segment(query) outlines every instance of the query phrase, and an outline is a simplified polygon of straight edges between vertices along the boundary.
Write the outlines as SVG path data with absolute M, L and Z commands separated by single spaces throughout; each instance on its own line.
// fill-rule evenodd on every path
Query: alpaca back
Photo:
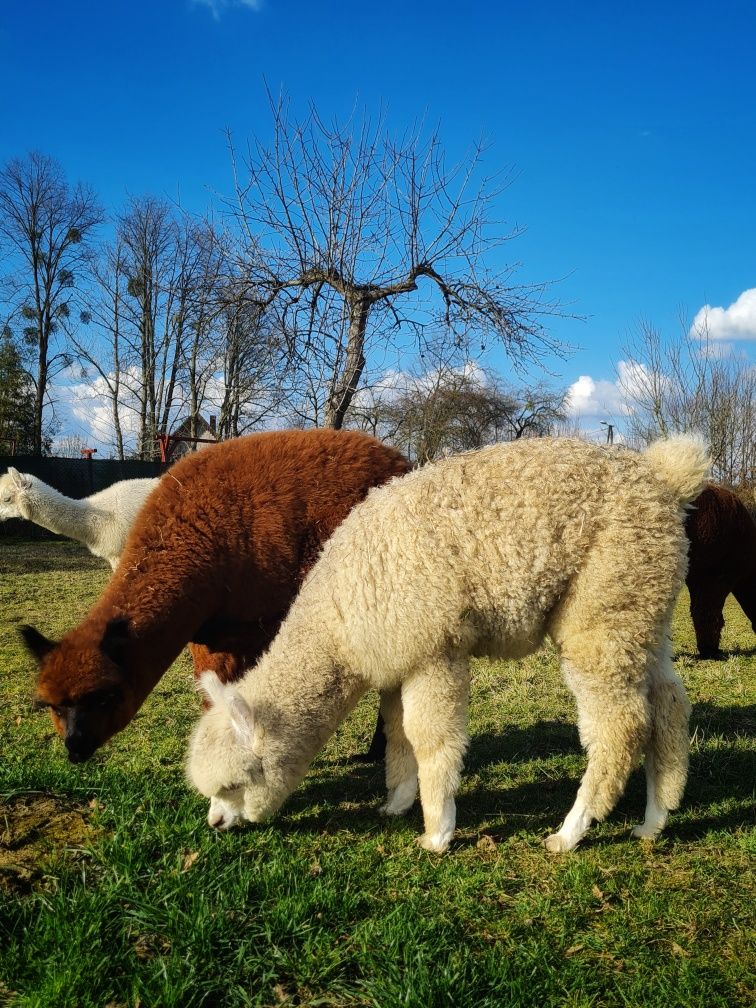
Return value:
M 159 477 L 153 478 L 138 478 L 122 480 L 112 484 L 103 490 L 91 495 L 86 499 L 91 506 L 114 515 L 125 525 L 131 527 L 137 514 L 149 495 L 159 482 Z
M 92 711 L 92 696 L 117 682 L 121 698 L 89 718 L 85 729 L 79 729 L 77 745 L 91 752 L 128 723 L 157 681 L 189 641 L 202 646 L 202 654 L 232 652 L 229 662 L 221 656 L 226 673 L 235 678 L 245 662 L 254 663 L 273 637 L 319 548 L 345 514 L 375 486 L 407 471 L 409 465 L 400 453 L 359 432 L 314 430 L 264 433 L 214 445 L 179 461 L 164 475 L 139 511 L 117 567 L 103 593 L 84 619 L 58 642 L 49 642 L 30 627 L 24 638 L 40 664 L 37 698 L 55 707 L 65 702 L 71 721 Z
M 215 569 L 221 560 L 225 570 L 242 560 L 249 578 L 253 571 L 274 570 L 277 564 L 293 564 L 298 571 L 303 552 L 312 564 L 324 538 L 367 493 L 370 488 L 406 471 L 409 465 L 401 454 L 358 432 L 322 430 L 305 431 L 295 430 L 249 435 L 205 448 L 176 462 L 162 477 L 158 492 L 152 495 L 138 516 L 126 549 L 129 565 L 144 568 L 160 567 L 163 578 L 182 577 L 185 568 L 194 579 L 200 569 Z M 309 540 L 327 529 L 316 544 Z
M 672 578 L 678 588 L 686 570 L 681 499 L 694 488 L 697 462 L 691 461 L 688 478 L 683 465 L 671 484 L 662 482 L 657 461 L 623 449 L 609 450 L 571 439 L 535 439 L 491 447 L 440 461 L 409 474 L 400 481 L 372 491 L 366 502 L 355 509 L 330 539 L 273 647 L 277 653 L 301 646 L 318 647 L 313 630 L 321 626 L 331 641 L 323 648 L 378 688 L 393 686 L 407 669 L 439 649 L 517 657 L 535 650 L 542 641 L 551 614 L 593 551 L 602 551 L 604 567 L 621 582 L 628 570 L 642 570 L 652 593 L 656 565 L 660 582 Z
M 137 478 L 117 482 L 85 499 L 90 512 L 84 516 L 90 529 L 87 544 L 92 552 L 109 560 L 115 566 L 136 518 L 146 499 L 159 482 L 159 478 Z

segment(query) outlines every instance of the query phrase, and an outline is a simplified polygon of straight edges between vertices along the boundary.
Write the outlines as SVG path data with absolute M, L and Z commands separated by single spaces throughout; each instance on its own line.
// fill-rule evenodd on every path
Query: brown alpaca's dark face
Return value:
M 36 705 L 48 707 L 56 731 L 63 739 L 70 761 L 76 763 L 83 762 L 111 737 L 128 723 L 134 713 L 133 704 L 122 684 L 122 676 L 116 662 L 99 647 L 83 647 L 65 641 L 58 643 L 48 640 L 31 627 L 22 627 L 21 632 L 28 650 L 37 658 L 40 668 L 36 689 Z
M 70 762 L 77 763 L 85 761 L 102 745 L 126 723 L 119 713 L 123 694 L 116 686 L 81 695 L 75 700 L 63 698 L 54 703 L 38 689 L 37 702 L 49 708 L 53 724 L 64 742 Z

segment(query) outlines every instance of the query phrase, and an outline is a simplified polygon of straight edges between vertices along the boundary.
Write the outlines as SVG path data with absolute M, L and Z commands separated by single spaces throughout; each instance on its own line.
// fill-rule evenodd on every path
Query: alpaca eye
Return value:
M 244 784 L 235 784 L 228 787 L 220 788 L 218 791 L 218 797 L 224 800 L 230 800 L 239 796 L 244 789 Z
M 51 709 L 55 716 L 62 719 L 64 716 L 64 711 L 62 707 L 58 706 L 51 706 Z

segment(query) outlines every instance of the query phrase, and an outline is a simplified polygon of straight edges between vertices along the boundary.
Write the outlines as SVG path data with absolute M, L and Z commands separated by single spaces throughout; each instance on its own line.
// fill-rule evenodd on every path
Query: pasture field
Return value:
M 629 828 L 643 816 L 643 771 L 636 770 L 618 809 L 575 853 L 548 855 L 540 842 L 561 820 L 574 799 L 583 764 L 570 696 L 561 682 L 554 652 L 548 649 L 522 662 L 474 664 L 470 744 L 458 807 L 458 832 L 450 853 L 438 858 L 415 847 L 421 821 L 417 806 L 406 820 L 386 822 L 375 811 L 383 794 L 382 767 L 350 764 L 348 756 L 364 748 L 372 732 L 376 699 L 368 696 L 321 753 L 304 783 L 270 825 L 216 834 L 205 825 L 206 803 L 188 791 L 181 768 L 188 732 L 198 713 L 187 657 L 182 656 L 145 704 L 137 720 L 85 765 L 70 765 L 46 715 L 31 709 L 32 667 L 14 629 L 24 621 L 55 637 L 74 624 L 100 592 L 110 572 L 73 542 L 0 540 L 0 1005 L 69 1008 L 174 1008 L 296 1005 L 333 1008 L 531 1008 L 611 1006 L 634 1008 L 736 1008 L 756 1001 L 754 785 L 756 781 L 756 640 L 737 606 L 728 604 L 724 662 L 697 662 L 685 595 L 679 600 L 674 633 L 676 663 L 693 700 L 691 773 L 684 804 L 658 843 L 632 841 Z

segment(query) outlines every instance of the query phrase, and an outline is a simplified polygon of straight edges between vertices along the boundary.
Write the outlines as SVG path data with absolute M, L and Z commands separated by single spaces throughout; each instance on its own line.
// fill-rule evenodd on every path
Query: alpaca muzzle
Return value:
M 69 761 L 73 763 L 81 763 L 87 760 L 95 752 L 97 745 L 93 739 L 85 734 L 80 729 L 76 729 L 67 733 L 65 737 L 64 742 L 67 752 Z

